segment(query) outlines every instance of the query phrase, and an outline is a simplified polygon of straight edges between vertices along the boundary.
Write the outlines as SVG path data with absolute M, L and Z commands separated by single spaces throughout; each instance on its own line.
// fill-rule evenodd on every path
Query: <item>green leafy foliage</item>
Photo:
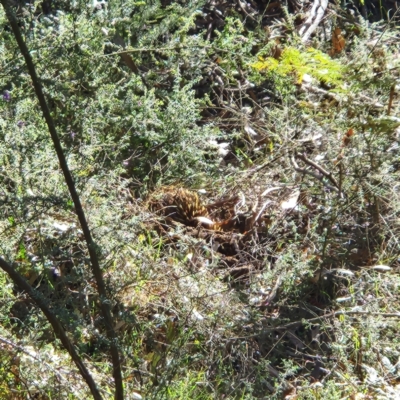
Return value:
M 312 48 L 308 48 L 305 52 L 293 47 L 286 47 L 283 51 L 281 57 L 277 59 L 270 57 L 265 59 L 260 57 L 259 61 L 252 64 L 252 67 L 259 71 L 263 71 L 272 72 L 283 77 L 292 76 L 298 85 L 302 83 L 304 75 L 307 74 L 315 78 L 319 81 L 332 85 L 338 85 L 342 84 L 344 80 L 345 68 L 337 61 L 332 59 L 326 54 L 319 50 Z

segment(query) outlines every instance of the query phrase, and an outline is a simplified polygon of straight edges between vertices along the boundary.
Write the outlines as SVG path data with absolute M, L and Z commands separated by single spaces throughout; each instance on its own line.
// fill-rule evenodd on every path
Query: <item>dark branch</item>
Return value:
M 68 352 L 78 368 L 82 376 L 88 385 L 95 400 L 101 400 L 102 397 L 92 377 L 76 351 L 74 346 L 69 339 L 61 324 L 55 315 L 50 310 L 46 304 L 46 302 L 38 292 L 32 288 L 28 282 L 7 262 L 2 258 L 0 256 L 0 266 L 10 277 L 17 286 L 28 294 L 33 301 L 42 311 L 52 326 L 54 332 Z
M 116 388 L 115 395 L 115 399 L 119 400 L 123 400 L 123 386 L 117 338 L 113 325 L 113 321 L 111 311 L 111 303 L 108 299 L 105 285 L 96 249 L 96 245 L 92 238 L 91 234 L 72 175 L 70 171 L 52 118 L 31 56 L 27 46 L 21 34 L 15 14 L 8 0 L 0 0 L 5 10 L 8 19 L 21 52 L 24 57 L 37 96 L 55 148 L 63 174 L 69 190 L 87 245 L 91 262 L 92 271 L 97 283 L 97 287 L 100 297 L 101 307 L 107 332 L 107 336 L 110 342 L 110 346 L 113 365 L 113 375 Z

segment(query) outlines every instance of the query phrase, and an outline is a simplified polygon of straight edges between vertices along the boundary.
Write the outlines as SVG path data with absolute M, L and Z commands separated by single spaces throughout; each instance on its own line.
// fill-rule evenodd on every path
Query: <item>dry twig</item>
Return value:
M 335 186 L 331 186 L 326 184 L 324 181 L 324 177 L 327 175 L 315 173 L 304 168 L 300 168 L 296 161 L 294 156 L 293 156 L 289 158 L 295 170 L 300 173 L 307 174 L 315 178 L 323 183 L 328 189 L 333 190 L 339 192 L 339 188 L 338 184 L 335 184 Z
M 300 30 L 299 33 L 302 38 L 302 42 L 305 43 L 308 41 L 312 33 L 315 31 L 322 19 L 326 10 L 328 4 L 328 0 L 314 0 L 314 1 L 309 17 L 305 22 L 303 26 Z

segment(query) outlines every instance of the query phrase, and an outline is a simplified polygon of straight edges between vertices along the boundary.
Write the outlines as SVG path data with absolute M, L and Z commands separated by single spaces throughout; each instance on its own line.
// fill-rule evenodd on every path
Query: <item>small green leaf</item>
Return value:
M 23 243 L 20 243 L 19 245 L 19 249 L 17 254 L 17 258 L 19 261 L 23 261 L 27 259 L 27 254 L 25 246 Z

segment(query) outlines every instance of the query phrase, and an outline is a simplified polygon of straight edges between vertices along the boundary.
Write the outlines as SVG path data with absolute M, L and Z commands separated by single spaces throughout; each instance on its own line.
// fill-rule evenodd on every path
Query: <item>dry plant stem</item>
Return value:
M 295 157 L 291 155 L 290 160 L 295 170 L 300 173 L 307 174 L 315 178 L 320 181 L 325 186 L 330 190 L 339 191 L 337 187 L 328 185 L 323 181 L 324 175 L 322 174 L 318 174 L 303 168 L 300 168 L 296 162 Z
M 82 376 L 88 385 L 95 400 L 101 400 L 102 398 L 94 380 L 76 351 L 75 347 L 69 339 L 61 324 L 53 312 L 48 307 L 45 301 L 37 291 L 32 288 L 29 284 L 10 264 L 0 257 L 0 266 L 10 277 L 16 285 L 27 293 L 34 302 L 42 311 L 52 326 L 55 334 L 69 353 L 72 359 L 78 368 Z
M 246 15 L 246 16 L 255 21 L 257 20 L 252 16 L 252 15 L 247 12 L 241 0 L 237 0 L 237 3 L 242 10 Z
M 258 212 L 253 218 L 251 222 L 251 229 L 254 225 L 260 218 L 264 212 L 268 204 L 272 203 L 272 201 L 268 200 L 266 201 L 265 201 L 261 208 L 260 208 Z
M 302 42 L 305 43 L 307 42 L 311 35 L 316 29 L 321 21 L 326 10 L 328 4 L 328 0 L 314 0 L 314 2 L 310 14 L 309 18 L 305 21 L 304 25 L 299 32 L 300 36 L 302 36 Z
M 323 175 L 328 179 L 330 180 L 333 185 L 337 188 L 339 188 L 339 186 L 336 180 L 332 175 L 332 173 L 327 171 L 322 167 L 316 163 L 309 159 L 303 154 L 304 155 L 298 154 L 295 156 L 307 164 L 314 167 L 315 168 Z
M 308 92 L 319 95 L 324 96 L 331 100 L 333 100 L 339 103 L 343 102 L 342 101 L 342 98 L 338 95 L 336 93 L 332 93 L 327 90 L 320 88 L 308 83 L 303 83 L 301 86 L 301 90 L 306 93 Z
M 262 304 L 263 306 L 267 306 L 271 304 L 271 303 L 275 298 L 277 294 L 279 289 L 282 282 L 282 276 L 278 276 L 278 278 L 271 292 L 266 299 L 263 300 Z
M 390 116 L 391 110 L 393 103 L 394 96 L 395 92 L 395 84 L 393 84 L 390 89 L 390 93 L 389 97 L 388 108 L 387 115 Z
M 368 59 L 380 43 L 382 38 L 386 31 L 390 26 L 390 23 L 393 21 L 397 14 L 400 10 L 400 8 L 397 8 L 395 12 L 388 22 L 385 26 L 380 36 L 370 51 L 367 56 Z M 360 67 L 361 69 L 361 66 Z
M 341 161 L 339 164 L 339 197 L 342 198 L 343 192 L 342 193 L 343 181 L 344 174 L 343 169 L 343 165 Z
M 106 289 L 96 249 L 96 245 L 93 240 L 91 234 L 75 185 L 73 178 L 70 171 L 58 136 L 56 130 L 55 125 L 50 113 L 32 58 L 19 29 L 18 22 L 9 0 L 0 0 L 5 10 L 7 18 L 10 24 L 21 52 L 24 57 L 37 96 L 55 148 L 59 162 L 61 168 L 72 199 L 74 203 L 76 213 L 78 217 L 88 248 L 93 274 L 96 280 L 98 292 L 100 296 L 100 302 L 106 328 L 107 336 L 109 340 L 113 366 L 113 375 L 115 383 L 115 400 L 123 400 L 123 385 L 118 347 L 117 338 L 113 325 L 111 310 L 111 304 L 107 297 Z M 66 342 L 65 346 L 68 350 L 71 346 Z M 47 313 L 43 310 L 48 318 Z M 25 286 L 26 282 L 23 281 Z

